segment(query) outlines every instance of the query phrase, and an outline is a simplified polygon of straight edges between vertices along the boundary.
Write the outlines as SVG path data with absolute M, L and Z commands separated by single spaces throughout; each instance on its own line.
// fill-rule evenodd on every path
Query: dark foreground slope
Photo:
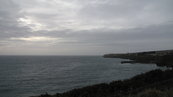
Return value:
M 138 75 L 130 79 L 122 80 L 124 81 L 118 80 L 120 81 L 114 81 L 110 83 L 104 83 L 91 86 L 89 86 L 77 89 L 74 89 L 70 91 L 63 93 L 58 93 L 54 95 L 50 95 L 46 93 L 39 96 L 34 96 L 37 97 L 173 97 L 173 70 L 168 70 L 164 71 L 160 70 L 155 70 L 142 74 Z

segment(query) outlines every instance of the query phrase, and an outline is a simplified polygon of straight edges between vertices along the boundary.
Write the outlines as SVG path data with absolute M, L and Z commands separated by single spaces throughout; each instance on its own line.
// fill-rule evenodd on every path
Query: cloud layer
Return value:
M 0 55 L 26 55 L 30 54 L 39 55 L 101 55 L 105 53 L 133 52 L 134 51 L 152 50 L 173 49 L 173 17 L 172 8 L 173 1 L 171 0 L 105 0 L 1 0 L 0 3 Z

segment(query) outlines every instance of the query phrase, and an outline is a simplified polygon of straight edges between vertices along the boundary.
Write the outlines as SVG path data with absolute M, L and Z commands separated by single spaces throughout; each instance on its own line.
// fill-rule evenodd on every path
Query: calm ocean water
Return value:
M 154 69 L 159 68 L 155 65 L 147 64 L 121 64 L 120 62 L 125 59 L 108 58 L 104 58 L 100 56 L 0 56 L 0 97 L 27 97 L 47 92 L 51 94 L 53 94 L 59 92 L 63 92 L 72 89 L 103 82 L 109 82 L 115 80 L 124 79 L 129 78 L 135 75 Z

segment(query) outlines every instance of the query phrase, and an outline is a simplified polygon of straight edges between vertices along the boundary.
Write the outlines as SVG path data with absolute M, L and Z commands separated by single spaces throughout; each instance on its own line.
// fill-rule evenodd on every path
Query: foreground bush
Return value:
M 160 91 L 162 90 L 152 89 L 147 89 L 149 90 L 145 90 L 135 95 L 129 95 L 125 97 L 173 97 L 173 90 L 172 89 L 170 90 L 166 90 L 162 91 L 164 90 Z

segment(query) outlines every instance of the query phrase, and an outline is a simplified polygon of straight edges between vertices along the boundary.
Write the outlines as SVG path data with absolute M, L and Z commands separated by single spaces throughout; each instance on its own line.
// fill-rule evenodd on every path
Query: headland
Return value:
M 159 66 L 162 66 L 173 67 L 173 50 L 164 50 L 160 51 L 155 51 L 139 52 L 130 53 L 114 54 L 106 54 L 102 57 L 107 58 L 118 58 L 129 59 L 129 61 L 123 61 L 120 63 L 153 63 Z

